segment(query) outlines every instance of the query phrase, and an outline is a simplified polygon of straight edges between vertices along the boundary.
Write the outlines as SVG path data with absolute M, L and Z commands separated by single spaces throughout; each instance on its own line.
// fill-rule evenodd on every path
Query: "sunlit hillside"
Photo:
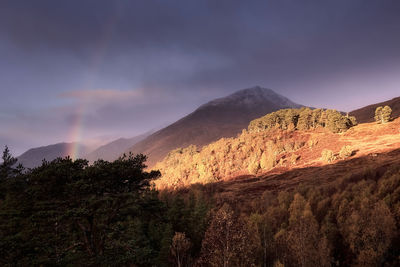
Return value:
M 185 186 L 195 183 L 205 183 L 223 180 L 230 180 L 243 175 L 259 176 L 269 173 L 283 173 L 293 169 L 330 164 L 340 161 L 388 151 L 392 149 L 400 148 L 400 119 L 384 124 L 372 123 L 346 126 L 341 130 L 337 127 L 335 131 L 327 127 L 323 127 L 322 123 L 313 126 L 312 119 L 312 114 L 322 110 L 311 111 L 307 109 L 302 109 L 311 113 L 305 117 L 309 118 L 309 126 L 302 126 L 303 120 L 301 116 L 295 127 L 281 123 L 262 130 L 253 126 L 262 119 L 252 121 L 248 130 L 244 130 L 237 138 L 224 138 L 207 146 L 200 150 L 193 146 L 172 151 L 165 159 L 157 164 L 154 169 L 161 170 L 162 176 L 156 183 L 160 188 Z M 341 115 L 341 119 L 349 119 L 345 116 Z M 330 126 L 328 122 L 323 125 Z

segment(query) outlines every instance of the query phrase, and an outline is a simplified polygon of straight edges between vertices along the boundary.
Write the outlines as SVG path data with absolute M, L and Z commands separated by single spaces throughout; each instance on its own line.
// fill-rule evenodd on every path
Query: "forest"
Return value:
M 62 158 L 49 162 L 44 161 L 41 166 L 31 170 L 24 170 L 21 166 L 15 167 L 15 160 L 5 148 L 0 173 L 0 265 L 5 266 L 66 266 L 70 265 L 87 266 L 394 266 L 400 264 L 400 236 L 398 231 L 400 224 L 400 166 L 391 166 L 384 170 L 366 168 L 362 175 L 349 175 L 318 186 L 300 184 L 295 189 L 277 192 L 266 190 L 261 196 L 240 202 L 234 199 L 221 201 L 213 184 L 195 184 L 180 190 L 156 190 L 151 182 L 161 174 L 157 171 L 145 172 L 146 157 L 142 155 L 122 157 L 113 162 L 99 161 L 90 166 L 86 160 Z

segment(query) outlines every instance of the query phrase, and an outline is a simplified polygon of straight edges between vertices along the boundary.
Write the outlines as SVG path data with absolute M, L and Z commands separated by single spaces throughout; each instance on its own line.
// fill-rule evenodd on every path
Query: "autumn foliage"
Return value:
M 176 188 L 196 183 L 205 183 L 214 182 L 226 177 L 234 176 L 240 174 L 250 174 L 254 175 L 268 171 L 276 167 L 295 166 L 300 157 L 296 152 L 308 144 L 312 148 L 318 141 L 311 139 L 307 131 L 312 131 L 316 129 L 336 133 L 345 131 L 356 124 L 354 118 L 345 116 L 334 110 L 328 110 L 304 108 L 300 109 L 283 109 L 250 122 L 248 130 L 244 130 L 235 138 L 223 138 L 200 149 L 193 145 L 188 147 L 175 149 L 168 154 L 165 159 L 154 166 L 154 170 L 160 170 L 163 177 L 155 182 L 159 188 L 170 187 Z M 330 162 L 334 160 L 334 156 L 326 161 Z

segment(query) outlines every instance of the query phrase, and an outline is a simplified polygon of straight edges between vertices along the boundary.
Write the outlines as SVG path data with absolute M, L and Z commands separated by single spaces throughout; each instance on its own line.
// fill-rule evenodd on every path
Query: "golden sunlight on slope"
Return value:
M 279 175 L 293 170 L 311 167 L 318 167 L 337 163 L 346 160 L 364 157 L 375 158 L 377 154 L 384 153 L 400 148 L 400 118 L 386 124 L 368 123 L 356 126 L 343 133 L 333 133 L 324 128 L 320 128 L 302 131 L 298 130 L 280 130 L 276 129 L 254 133 L 254 132 L 243 131 L 237 138 L 223 138 L 205 147 L 200 152 L 193 146 L 173 151 L 161 162 L 154 167 L 162 172 L 162 177 L 155 183 L 158 188 L 176 188 L 196 183 L 205 183 L 221 181 L 228 181 L 252 177 L 263 177 L 273 175 Z M 349 151 L 346 156 L 345 149 Z M 322 154 L 327 155 L 323 159 Z

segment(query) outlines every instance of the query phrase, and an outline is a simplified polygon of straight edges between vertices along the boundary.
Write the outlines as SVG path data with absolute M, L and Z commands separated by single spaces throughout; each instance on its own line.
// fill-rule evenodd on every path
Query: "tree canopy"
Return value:
M 389 122 L 392 118 L 391 119 L 392 113 L 392 109 L 388 106 L 383 106 L 385 107 L 380 106 L 376 108 L 375 113 L 375 121 L 379 123 L 385 123 Z
M 275 128 L 282 129 L 293 129 L 304 130 L 313 129 L 319 127 L 324 127 L 335 133 L 343 132 L 357 124 L 355 117 L 344 115 L 335 110 L 312 109 L 308 108 L 303 108 L 299 109 L 284 109 L 268 114 L 263 117 L 254 120 L 250 122 L 248 129 L 251 132 L 257 132 Z

